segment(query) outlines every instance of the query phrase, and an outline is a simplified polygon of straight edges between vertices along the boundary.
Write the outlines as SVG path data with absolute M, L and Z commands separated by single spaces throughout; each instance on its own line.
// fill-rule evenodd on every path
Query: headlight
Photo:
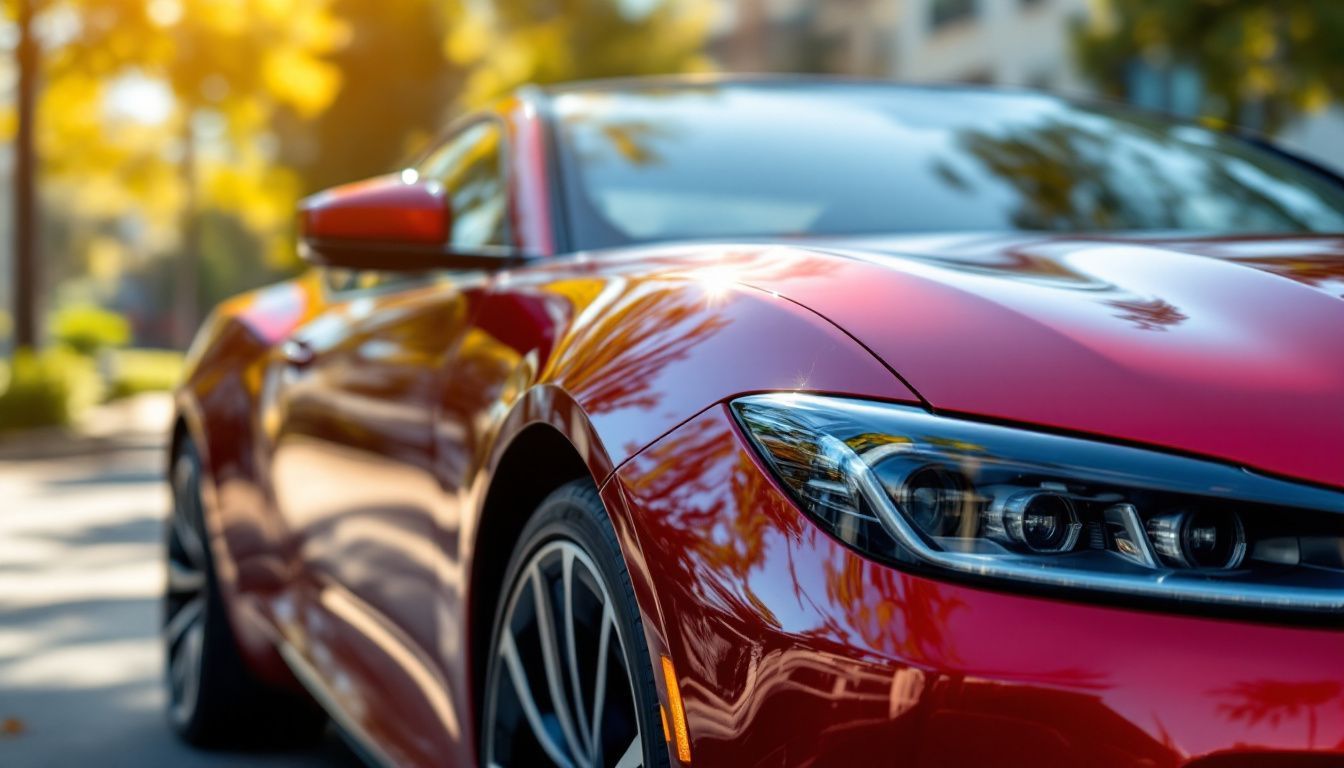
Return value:
M 770 394 L 736 399 L 732 408 L 756 447 L 801 508 L 835 536 L 870 557 L 937 575 L 1058 589 L 1070 595 L 1086 592 L 1219 605 L 1325 613 L 1344 611 L 1344 494 L 1258 475 L 1238 467 L 1146 450 L 932 415 L 917 408 L 821 396 Z

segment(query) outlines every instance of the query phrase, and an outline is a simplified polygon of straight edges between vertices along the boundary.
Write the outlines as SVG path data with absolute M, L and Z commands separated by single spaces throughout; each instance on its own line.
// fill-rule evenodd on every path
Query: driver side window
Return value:
M 463 248 L 509 245 L 507 191 L 507 179 L 503 159 L 503 130 L 495 120 L 485 120 L 466 127 L 428 157 L 418 168 L 421 178 L 443 182 L 453 215 L 450 245 Z

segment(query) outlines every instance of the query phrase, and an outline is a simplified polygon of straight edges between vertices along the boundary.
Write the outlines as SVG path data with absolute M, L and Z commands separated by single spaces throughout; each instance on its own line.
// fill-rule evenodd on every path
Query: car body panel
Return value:
M 172 451 L 184 440 L 191 439 L 203 463 L 202 503 L 216 571 L 238 641 L 255 674 L 267 682 L 280 685 L 296 684 L 275 648 L 277 632 L 258 596 L 278 590 L 290 575 L 282 549 L 283 535 L 271 510 L 264 453 L 258 453 L 262 438 L 260 400 L 269 361 L 277 346 L 296 327 L 326 306 L 321 286 L 316 274 L 235 297 L 216 308 L 203 326 L 187 356 L 187 373 L 175 396 L 177 418 Z
M 765 470 L 723 405 L 701 414 L 623 466 L 604 491 L 628 519 L 645 558 L 637 563 L 663 622 L 646 621 L 652 645 L 675 657 L 692 740 L 694 765 L 823 765 L 894 764 L 917 766 L 1002 765 L 1174 766 L 1234 749 L 1249 753 L 1271 767 L 1275 757 L 1313 749 L 1344 759 L 1344 670 L 1332 662 L 1344 651 L 1344 637 L 1335 629 L 1278 626 L 1142 612 L 1009 594 L 929 580 L 868 561 L 826 534 L 799 511 Z
M 349 681 L 342 707 L 361 714 L 360 725 L 400 763 L 423 764 L 449 747 L 442 735 L 459 736 L 462 729 L 444 699 L 443 670 L 437 659 L 439 614 L 430 608 L 438 603 L 442 545 L 439 536 L 445 493 L 455 488 L 436 473 L 434 413 L 453 352 L 467 331 L 470 307 L 466 289 L 450 279 L 427 279 L 424 284 L 339 303 L 296 330 L 288 344 L 307 344 L 314 359 L 301 366 L 286 358 L 274 362 L 268 380 L 276 382 L 260 405 L 275 424 L 267 439 L 274 506 L 300 574 L 272 605 L 277 616 L 290 617 L 285 634 L 326 681 Z

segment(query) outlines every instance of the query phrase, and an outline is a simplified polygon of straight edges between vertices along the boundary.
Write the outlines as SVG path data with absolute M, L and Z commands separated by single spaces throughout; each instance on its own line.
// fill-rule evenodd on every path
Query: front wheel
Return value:
M 555 491 L 541 505 L 525 527 L 511 558 L 503 600 L 496 615 L 489 661 L 481 743 L 485 766 L 552 765 L 577 768 L 663 766 L 669 765 L 650 659 L 631 585 L 610 521 L 594 487 L 587 481 L 575 481 Z

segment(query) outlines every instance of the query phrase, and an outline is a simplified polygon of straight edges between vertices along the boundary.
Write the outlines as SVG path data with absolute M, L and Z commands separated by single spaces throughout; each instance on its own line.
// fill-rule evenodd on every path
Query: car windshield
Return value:
M 578 249 L 660 240 L 971 231 L 1274 233 L 1344 231 L 1344 190 L 1334 178 L 1253 144 L 1204 129 L 1109 107 L 1085 106 L 1050 96 L 1026 93 L 900 87 L 880 84 L 759 82 L 558 91 L 553 101 L 569 225 Z

